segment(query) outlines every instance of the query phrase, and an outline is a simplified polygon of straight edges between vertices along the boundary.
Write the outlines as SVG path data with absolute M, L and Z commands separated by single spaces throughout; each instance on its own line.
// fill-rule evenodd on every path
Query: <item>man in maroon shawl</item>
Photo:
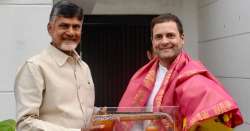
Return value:
M 224 89 L 220 82 L 198 61 L 194 61 L 183 51 L 184 39 L 184 34 L 182 24 L 178 17 L 172 14 L 165 14 L 154 18 L 151 23 L 151 38 L 154 52 L 156 55 L 150 62 L 138 70 L 131 79 L 125 92 L 119 104 L 119 107 L 148 107 L 171 106 L 179 106 L 182 124 L 181 130 L 185 131 L 190 130 L 195 130 L 199 131 L 206 130 L 206 131 L 211 130 L 215 131 L 220 130 L 227 131 L 225 130 L 230 130 L 236 126 L 243 123 L 243 119 L 235 102 L 229 94 Z

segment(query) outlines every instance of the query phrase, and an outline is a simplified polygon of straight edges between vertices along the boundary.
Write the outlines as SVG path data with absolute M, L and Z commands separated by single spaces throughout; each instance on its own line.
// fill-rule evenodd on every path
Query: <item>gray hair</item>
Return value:
M 49 21 L 52 21 L 53 20 L 55 16 L 61 16 L 67 18 L 71 18 L 76 17 L 80 20 L 83 20 L 83 9 L 77 5 L 71 2 L 64 0 L 57 2 L 53 7 L 50 14 Z

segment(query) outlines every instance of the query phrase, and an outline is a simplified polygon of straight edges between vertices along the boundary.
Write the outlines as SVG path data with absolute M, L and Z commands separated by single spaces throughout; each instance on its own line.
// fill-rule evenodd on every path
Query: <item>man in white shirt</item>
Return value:
M 81 40 L 81 34 L 83 19 L 83 9 L 73 3 L 62 0 L 54 5 L 51 12 L 49 22 L 47 27 L 48 32 L 52 39 L 51 45 L 40 53 L 32 57 L 25 62 L 17 72 L 15 84 L 15 93 L 17 112 L 17 131 L 81 131 L 90 130 L 90 126 L 94 103 L 94 86 L 90 70 L 87 64 L 81 60 L 75 49 Z

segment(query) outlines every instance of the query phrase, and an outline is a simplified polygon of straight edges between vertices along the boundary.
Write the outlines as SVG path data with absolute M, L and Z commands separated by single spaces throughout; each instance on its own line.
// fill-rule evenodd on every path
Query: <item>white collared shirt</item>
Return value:
M 89 124 L 94 105 L 94 86 L 91 74 L 88 65 L 79 58 L 77 54 L 72 57 L 67 55 L 51 45 L 48 48 L 39 54 L 27 60 L 23 66 L 18 71 L 15 83 L 15 93 L 17 112 L 17 131 L 80 131 L 80 128 L 85 127 Z

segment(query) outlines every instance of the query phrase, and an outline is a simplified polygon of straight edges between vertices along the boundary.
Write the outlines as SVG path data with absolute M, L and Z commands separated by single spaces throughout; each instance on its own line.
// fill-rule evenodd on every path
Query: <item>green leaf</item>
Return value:
M 16 124 L 15 120 L 11 119 L 7 119 L 9 120 L 0 121 L 0 131 L 15 131 Z

